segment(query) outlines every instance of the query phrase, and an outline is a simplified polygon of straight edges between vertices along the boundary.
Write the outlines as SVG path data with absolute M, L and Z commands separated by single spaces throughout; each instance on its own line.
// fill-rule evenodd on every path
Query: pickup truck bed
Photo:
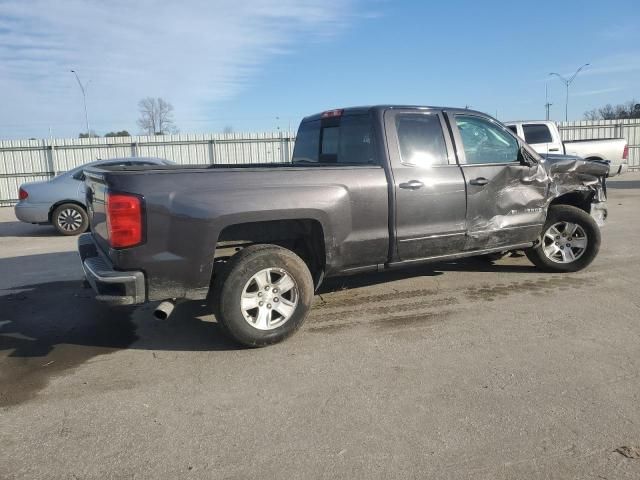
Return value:
M 228 227 L 255 222 L 274 222 L 270 228 L 291 229 L 278 235 L 316 234 L 314 226 L 322 225 L 322 235 L 318 239 L 327 253 L 323 261 L 327 275 L 365 266 L 386 263 L 389 246 L 387 181 L 384 170 L 379 166 L 302 166 L 277 165 L 206 168 L 199 166 L 165 167 L 154 170 L 129 168 L 115 169 L 108 173 L 87 172 L 88 185 L 92 193 L 91 205 L 93 238 L 114 264 L 123 270 L 135 269 L 144 263 L 150 299 L 206 296 L 211 278 L 217 243 L 249 240 L 255 242 L 260 232 L 247 232 L 248 238 L 235 238 L 243 232 L 223 231 Z M 143 248 L 109 249 L 105 209 L 106 184 L 112 190 L 122 192 L 145 192 L 146 218 L 145 244 Z M 287 223 L 290 219 L 298 224 Z
M 553 271 L 573 271 L 587 266 L 597 253 L 600 225 L 606 217 L 604 185 L 608 165 L 567 156 L 541 157 L 498 122 L 484 114 L 468 110 L 427 107 L 378 106 L 335 110 L 305 118 L 299 128 L 292 164 L 211 166 L 115 167 L 86 169 L 87 202 L 92 232 L 81 237 L 79 249 L 88 280 L 103 301 L 114 304 L 136 304 L 146 301 L 210 298 L 213 311 L 235 339 L 247 345 L 264 345 L 278 341 L 295 331 L 306 317 L 313 291 L 325 277 L 394 268 L 419 263 L 525 248 L 534 264 Z M 553 238 L 569 238 L 574 231 L 574 247 Z

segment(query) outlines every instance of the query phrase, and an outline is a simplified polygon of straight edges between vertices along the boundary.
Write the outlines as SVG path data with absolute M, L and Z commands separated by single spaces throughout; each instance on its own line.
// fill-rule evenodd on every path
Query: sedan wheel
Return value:
M 77 230 L 81 226 L 82 222 L 82 217 L 80 213 L 75 209 L 67 208 L 58 214 L 57 222 L 64 230 L 69 232 Z
M 63 204 L 56 208 L 52 215 L 52 223 L 59 233 L 69 236 L 72 235 L 77 235 L 84 232 L 88 226 L 88 218 L 84 209 L 80 205 L 68 203 L 69 204 Z

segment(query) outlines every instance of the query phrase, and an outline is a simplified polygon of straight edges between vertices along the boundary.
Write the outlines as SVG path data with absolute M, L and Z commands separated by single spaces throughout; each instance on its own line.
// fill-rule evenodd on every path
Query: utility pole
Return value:
M 546 118 L 547 122 L 550 118 L 550 106 L 552 106 L 552 103 L 549 102 L 548 93 L 548 86 L 549 85 L 545 84 L 545 100 Z
M 89 124 L 87 107 L 86 98 L 86 87 L 89 82 L 84 85 L 82 84 L 76 71 L 71 69 L 71 73 L 73 73 L 81 90 L 83 98 L 84 110 L 87 135 L 87 138 L 90 138 L 90 129 Z
M 569 92 L 569 88 L 571 84 L 575 79 L 579 72 L 585 67 L 590 65 L 588 62 L 577 69 L 575 73 L 568 79 L 558 73 L 552 72 L 548 75 L 558 77 L 565 85 L 566 89 L 565 112 L 565 121 L 568 121 L 568 112 Z

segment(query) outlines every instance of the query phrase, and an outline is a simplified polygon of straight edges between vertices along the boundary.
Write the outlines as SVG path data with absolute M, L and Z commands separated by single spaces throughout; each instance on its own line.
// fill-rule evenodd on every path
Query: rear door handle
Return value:
M 489 180 L 483 177 L 479 177 L 474 179 L 473 179 L 468 182 L 472 185 L 483 186 L 488 184 L 489 182 Z
M 399 184 L 399 187 L 403 189 L 407 189 L 414 190 L 424 187 L 424 183 L 420 181 L 416 180 L 411 180 L 411 181 Z
M 549 151 L 554 152 L 560 151 L 559 150 L 559 148 L 550 148 Z

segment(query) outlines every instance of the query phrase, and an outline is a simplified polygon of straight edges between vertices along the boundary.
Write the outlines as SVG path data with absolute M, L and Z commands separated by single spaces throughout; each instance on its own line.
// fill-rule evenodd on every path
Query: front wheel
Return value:
M 591 216 L 579 208 L 565 205 L 557 205 L 549 208 L 547 219 L 539 243 L 535 246 L 525 251 L 526 255 L 533 264 L 548 271 L 557 272 L 572 272 L 580 270 L 588 266 L 595 258 L 599 250 L 601 238 L 599 227 Z
M 244 345 L 255 347 L 265 346 L 281 341 L 296 331 L 306 319 L 312 302 L 314 289 L 311 275 L 304 261 L 292 251 L 273 245 L 253 245 L 242 250 L 231 258 L 228 265 L 214 279 L 213 308 L 218 321 L 235 340 Z

